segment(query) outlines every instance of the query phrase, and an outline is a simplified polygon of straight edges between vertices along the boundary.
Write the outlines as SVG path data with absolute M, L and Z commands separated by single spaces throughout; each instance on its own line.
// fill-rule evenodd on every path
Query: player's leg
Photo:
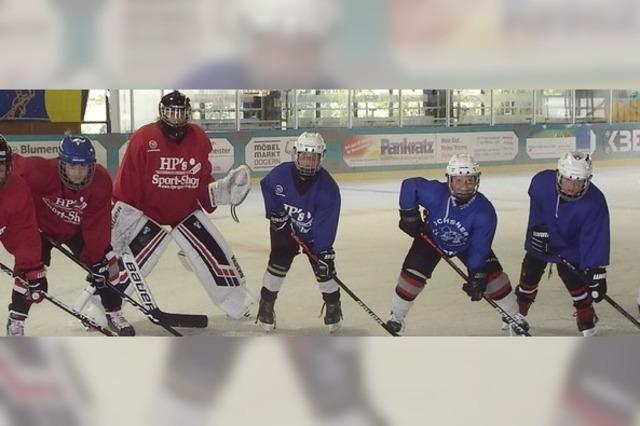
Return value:
M 435 251 L 435 250 L 420 238 L 415 238 L 413 243 L 406 256 L 392 297 L 391 309 L 391 313 L 386 326 L 397 333 L 403 332 L 405 327 L 405 319 L 414 301 L 424 288 L 433 271 L 440 260 L 440 256 Z
M 96 311 L 95 313 L 92 309 L 88 309 L 88 314 L 94 318 L 104 314 L 107 326 L 121 336 L 134 336 L 135 332 L 134 328 L 127 320 L 122 311 L 122 297 L 111 287 L 106 286 L 95 290 L 92 300 L 93 307 Z M 77 233 L 68 241 L 64 243 L 72 252 L 78 258 L 86 243 L 81 233 Z M 126 284 L 121 284 L 122 290 L 126 288 Z M 108 251 L 111 251 L 111 247 L 108 247 Z
M 571 270 L 566 266 L 558 263 L 557 267 L 558 273 L 565 286 L 571 295 L 576 312 L 576 317 L 577 327 L 584 337 L 594 336 L 597 332 L 596 324 L 598 320 L 593 307 L 593 301 L 589 291 L 588 284 L 577 278 Z
M 171 231 L 171 235 L 182 250 L 191 270 L 195 273 L 201 284 L 213 302 L 228 315 L 233 318 L 239 319 L 248 315 L 250 307 L 255 301 L 253 296 L 247 287 L 245 277 L 230 247 L 221 234 L 202 210 L 197 210 L 186 218 Z
M 336 333 L 342 326 L 342 317 L 340 288 L 336 280 L 333 276 L 327 276 L 326 270 L 323 272 L 319 266 L 319 262 L 317 258 L 313 258 L 307 254 L 308 259 L 318 283 L 318 287 L 321 292 L 324 303 L 322 310 L 325 312 L 324 319 L 324 323 L 330 333 Z
M 9 312 L 6 327 L 6 332 L 7 336 L 24 336 L 25 323 L 28 317 L 32 302 L 28 299 L 28 290 L 22 282 L 16 279 L 13 287 L 11 301 L 8 307 Z M 41 260 L 46 267 L 50 266 L 52 245 L 42 237 L 42 243 Z M 43 292 L 49 290 L 44 287 Z
M 517 299 L 519 313 L 524 316 L 527 316 L 530 308 L 534 302 L 537 295 L 539 283 L 544 273 L 547 263 L 536 258 L 530 254 L 526 253 L 522 263 L 519 283 L 515 291 Z
M 487 276 L 487 287 L 485 293 L 487 297 L 494 301 L 521 326 L 525 330 L 529 330 L 529 325 L 525 317 L 519 313 L 517 299 L 512 287 L 509 276 L 504 272 L 503 268 L 493 250 L 491 250 L 485 264 Z M 502 326 L 503 330 L 509 329 L 512 335 L 516 332 L 509 325 L 507 321 L 503 319 Z
M 256 323 L 266 331 L 268 332 L 274 329 L 276 324 L 274 307 L 276 299 L 294 258 L 299 252 L 299 247 L 288 234 L 275 230 L 270 227 L 270 241 L 271 249 L 267 267 L 263 277 L 259 307 Z

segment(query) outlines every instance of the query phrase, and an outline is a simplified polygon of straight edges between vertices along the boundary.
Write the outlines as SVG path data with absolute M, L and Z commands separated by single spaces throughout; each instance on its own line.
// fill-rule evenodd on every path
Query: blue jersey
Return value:
M 564 201 L 559 196 L 556 184 L 556 170 L 544 170 L 534 176 L 529 187 L 530 209 L 528 227 L 539 226 L 545 226 L 549 232 L 549 239 L 551 252 L 560 255 L 583 270 L 592 267 L 609 265 L 610 241 L 609 214 L 608 207 L 604 195 L 594 184 L 590 184 L 586 192 L 582 198 L 572 201 Z M 524 247 L 531 255 L 543 261 L 557 263 L 554 257 L 544 255 L 532 248 L 528 232 Z
M 497 218 L 494 207 L 484 195 L 478 192 L 467 203 L 461 204 L 457 202 L 451 194 L 448 184 L 443 182 L 416 177 L 404 180 L 401 187 L 399 204 L 401 209 L 412 209 L 422 205 L 428 212 L 428 220 L 426 224 L 426 232 L 432 236 L 437 245 L 444 250 L 447 255 L 452 256 L 464 253 L 467 257 L 466 265 L 471 272 L 483 269 L 490 252 L 497 224 Z
M 279 165 L 269 172 L 261 181 L 261 186 L 267 218 L 273 213 L 286 212 L 290 218 L 297 234 L 311 249 L 316 254 L 333 246 L 336 235 L 339 219 L 341 200 L 338 185 L 325 169 L 321 169 L 315 177 L 315 181 L 301 194 L 296 187 L 294 180 L 295 166 L 293 162 L 286 162 Z

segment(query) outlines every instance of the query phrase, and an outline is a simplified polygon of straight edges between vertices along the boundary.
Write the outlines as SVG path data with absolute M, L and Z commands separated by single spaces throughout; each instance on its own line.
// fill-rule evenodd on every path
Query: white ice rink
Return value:
M 399 270 L 411 240 L 397 228 L 398 191 L 403 177 L 421 175 L 418 170 L 382 175 L 352 175 L 338 178 L 342 196 L 342 210 L 335 248 L 337 255 L 336 264 L 339 278 L 381 318 L 386 319 Z M 637 318 L 636 299 L 640 282 L 640 265 L 636 264 L 640 226 L 640 168 L 627 165 L 602 165 L 595 162 L 594 182 L 606 195 L 610 210 L 612 243 L 611 264 L 608 270 L 609 295 Z M 471 302 L 461 289 L 461 280 L 446 263 L 441 262 L 424 290 L 416 300 L 407 318 L 406 335 L 463 335 L 502 336 L 499 316 L 485 301 Z M 255 308 L 251 319 L 229 320 L 210 300 L 192 273 L 184 271 L 176 256 L 177 246 L 173 242 L 147 281 L 161 309 L 170 312 L 208 314 L 210 327 L 203 329 L 179 329 L 186 335 L 260 335 L 264 333 L 254 324 Z M 511 280 L 516 285 L 524 252 L 522 247 L 528 212 L 527 188 L 532 176 L 540 168 L 527 166 L 526 169 L 484 168 L 480 189 L 493 203 L 498 213 L 498 228 L 493 247 Z M 225 207 L 210 216 L 232 247 L 252 289 L 258 294 L 269 253 L 268 222 L 265 218 L 261 194 L 257 183 L 239 210 L 241 224 L 234 223 Z M 273 333 L 280 335 L 313 335 L 326 333 L 320 313 L 322 299 L 306 257 L 297 256 L 276 302 L 277 328 Z M 543 277 L 536 302 L 528 313 L 533 335 L 578 335 L 570 297 L 554 269 L 552 278 Z M 46 301 L 33 307 L 26 325 L 26 335 L 100 335 L 84 331 L 73 318 Z M 50 293 L 72 306 L 85 286 L 84 275 L 75 265 L 54 250 L 49 276 Z M 343 335 L 388 335 L 385 331 L 343 291 L 342 293 L 344 320 Z M 640 331 L 605 301 L 595 306 L 600 320 L 598 327 L 602 335 L 634 334 Z M 140 335 L 167 335 L 163 329 L 154 325 L 135 308 L 125 304 L 125 313 Z M 1 294 L 5 307 L 10 302 L 11 280 L 4 276 L 5 289 Z M 431 170 L 422 176 L 442 178 L 443 171 Z M 0 260 L 12 265 L 12 260 L 3 249 Z

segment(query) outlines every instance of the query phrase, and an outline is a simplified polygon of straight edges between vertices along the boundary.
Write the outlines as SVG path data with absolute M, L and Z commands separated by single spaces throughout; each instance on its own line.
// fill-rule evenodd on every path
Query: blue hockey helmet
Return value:
M 96 158 L 95 150 L 91 141 L 89 138 L 82 136 L 66 135 L 61 141 L 58 147 L 59 169 L 60 177 L 65 186 L 72 190 L 78 191 L 83 189 L 91 183 L 95 172 Z M 80 170 L 77 172 L 73 172 L 73 176 L 69 176 L 69 170 L 76 170 Z

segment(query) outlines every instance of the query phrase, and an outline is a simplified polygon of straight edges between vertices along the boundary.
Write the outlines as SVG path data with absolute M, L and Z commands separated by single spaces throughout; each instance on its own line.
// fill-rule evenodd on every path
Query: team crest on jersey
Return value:
M 432 222 L 433 235 L 449 249 L 452 250 L 462 249 L 466 244 L 468 240 L 469 234 L 468 230 L 457 220 L 448 218 L 440 218 Z
M 278 184 L 275 187 L 275 193 L 277 196 L 281 196 L 283 197 L 285 196 L 284 191 L 284 189 L 282 185 Z
M 159 157 L 160 164 L 152 176 L 152 183 L 158 187 L 164 189 L 170 189 L 174 190 L 185 189 L 195 189 L 199 187 L 200 178 L 195 176 L 202 170 L 202 164 L 194 158 L 172 157 Z
M 301 234 L 305 234 L 310 232 L 313 222 L 313 218 L 311 212 L 306 211 L 298 207 L 283 203 L 283 205 L 288 215 L 293 223 Z
M 80 198 L 76 200 L 57 197 L 53 199 L 45 197 L 42 198 L 43 202 L 52 212 L 55 215 L 65 222 L 74 225 L 80 225 L 83 213 L 88 204 L 87 203 L 82 195 Z
M 153 151 L 159 151 L 157 141 L 153 139 L 150 139 L 148 143 L 148 152 Z

